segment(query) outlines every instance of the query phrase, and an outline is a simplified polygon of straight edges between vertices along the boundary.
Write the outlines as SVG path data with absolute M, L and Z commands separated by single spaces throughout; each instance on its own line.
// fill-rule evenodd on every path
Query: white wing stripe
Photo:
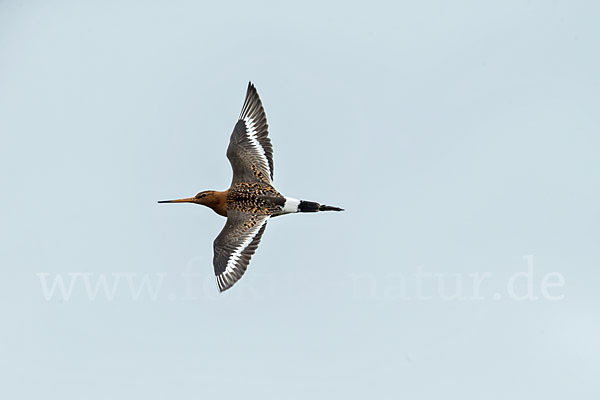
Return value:
M 247 116 L 244 120 L 246 128 L 247 135 L 251 143 L 256 150 L 260 158 L 261 169 L 262 169 L 266 172 L 268 176 L 266 178 L 270 180 L 271 173 L 269 166 L 268 160 L 265 152 L 263 148 L 259 142 L 257 138 L 257 129 L 256 131 L 254 120 Z
M 230 256 L 227 262 L 226 270 L 220 275 L 225 277 L 227 279 L 229 274 L 233 274 L 237 266 L 237 262 L 241 256 L 243 251 L 252 241 L 262 226 L 266 223 L 267 219 L 265 218 L 250 231 L 246 236 L 243 241 L 234 251 Z

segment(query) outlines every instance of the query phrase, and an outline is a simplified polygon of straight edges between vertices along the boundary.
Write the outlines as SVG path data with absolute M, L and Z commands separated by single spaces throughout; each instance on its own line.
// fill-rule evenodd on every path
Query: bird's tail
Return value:
M 330 211 L 345 211 L 341 208 L 332 206 L 324 205 L 314 202 L 301 200 L 298 205 L 298 212 L 307 212 Z

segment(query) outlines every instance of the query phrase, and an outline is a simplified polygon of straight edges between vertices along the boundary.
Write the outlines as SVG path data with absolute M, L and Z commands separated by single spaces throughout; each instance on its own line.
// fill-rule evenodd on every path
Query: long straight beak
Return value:
M 195 203 L 195 198 L 193 197 L 189 198 L 187 198 L 172 200 L 158 201 L 158 203 L 184 203 L 186 202 L 191 203 Z

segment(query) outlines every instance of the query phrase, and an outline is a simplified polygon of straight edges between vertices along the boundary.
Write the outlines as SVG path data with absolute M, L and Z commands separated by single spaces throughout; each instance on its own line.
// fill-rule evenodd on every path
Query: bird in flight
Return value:
M 226 153 L 233 170 L 233 178 L 229 189 L 222 191 L 202 191 L 193 197 L 174 200 L 159 201 L 159 203 L 193 203 L 210 207 L 219 215 L 228 217 L 224 227 L 213 243 L 213 264 L 218 288 L 221 293 L 233 286 L 244 274 L 252 256 L 257 248 L 269 218 L 291 213 L 329 211 L 343 211 L 343 209 L 284 196 L 273 187 L 273 151 L 271 142 L 268 136 L 268 127 L 265 113 L 255 86 L 250 81 L 240 115 L 231 135 L 229 145 Z

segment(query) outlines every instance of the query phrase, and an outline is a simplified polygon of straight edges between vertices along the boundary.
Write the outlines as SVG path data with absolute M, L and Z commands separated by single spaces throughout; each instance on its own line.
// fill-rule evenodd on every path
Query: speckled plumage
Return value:
M 282 213 L 282 208 L 285 202 L 285 197 L 278 192 L 273 187 L 268 184 L 260 182 L 240 182 L 232 185 L 227 194 L 227 210 L 233 210 L 250 214 L 271 215 Z

